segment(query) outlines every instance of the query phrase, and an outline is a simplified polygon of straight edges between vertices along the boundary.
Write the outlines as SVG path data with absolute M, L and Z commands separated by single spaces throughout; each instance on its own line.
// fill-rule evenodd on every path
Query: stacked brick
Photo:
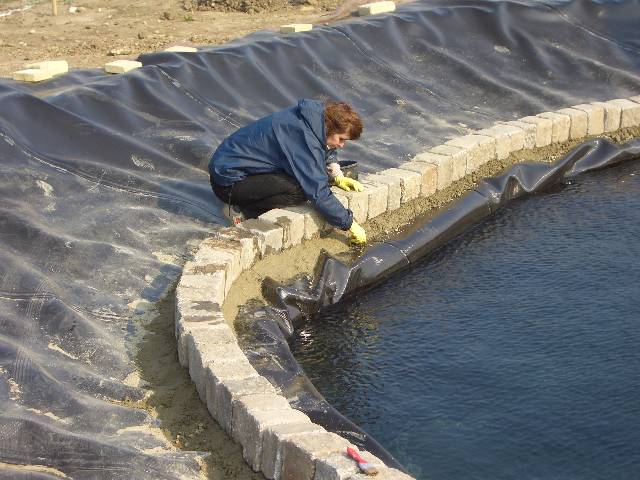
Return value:
M 224 228 L 202 242 L 194 259 L 186 264 L 176 292 L 176 332 L 179 360 L 187 368 L 200 396 L 211 414 L 233 439 L 242 445 L 244 458 L 255 471 L 260 471 L 269 479 L 288 478 L 318 480 L 363 478 L 353 461 L 346 457 L 347 440 L 314 424 L 304 413 L 292 408 L 279 391 L 253 368 L 239 347 L 229 321 L 224 318 L 221 307 L 233 283 L 243 271 L 265 256 L 277 253 L 316 236 L 328 227 L 321 216 L 309 206 L 270 210 L 259 218 L 242 222 L 238 228 Z M 640 126 L 640 96 L 585 104 L 506 122 L 457 138 L 415 156 L 410 162 L 372 174 L 362 174 L 360 178 L 365 188 L 365 192 L 347 192 L 333 188 L 340 201 L 352 210 L 357 221 L 362 222 L 398 208 L 403 204 L 446 188 L 457 180 L 472 173 L 491 160 L 506 158 L 513 152 L 615 131 L 621 128 Z M 410 479 L 407 475 L 386 467 L 376 458 L 365 452 L 365 459 L 380 469 L 380 479 Z
M 258 374 L 239 347 L 234 332 L 224 317 L 221 308 L 230 287 L 244 269 L 250 268 L 255 261 L 265 256 L 302 241 L 306 230 L 312 232 L 318 218 L 303 208 L 297 211 L 275 210 L 257 220 L 247 222 L 240 228 L 228 228 L 217 231 L 215 235 L 203 241 L 193 260 L 186 263 L 176 291 L 176 330 L 179 362 L 187 368 L 199 394 L 212 416 L 243 449 L 243 458 L 256 471 L 260 471 L 269 479 L 290 478 L 316 480 L 360 478 L 356 464 L 345 455 L 349 442 L 315 424 L 302 412 L 292 408 L 288 402 L 270 382 Z M 385 467 L 380 460 L 364 451 L 363 456 L 380 470 L 380 479 L 410 479 L 399 471 Z

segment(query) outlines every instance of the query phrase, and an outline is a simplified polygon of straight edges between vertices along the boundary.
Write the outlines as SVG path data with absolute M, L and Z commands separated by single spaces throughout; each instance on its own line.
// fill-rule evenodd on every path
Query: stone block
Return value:
M 588 126 L 588 118 L 587 114 L 583 111 L 572 108 L 564 108 L 557 111 L 557 113 L 564 114 L 569 116 L 571 120 L 571 124 L 569 138 L 573 140 L 574 139 L 581 139 L 587 136 Z
M 289 248 L 301 243 L 305 232 L 305 220 L 304 215 L 284 209 L 272 209 L 259 216 L 260 219 L 270 222 L 282 227 L 283 231 L 283 248 Z
M 304 239 L 311 239 L 321 232 L 323 232 L 331 228 L 324 218 L 321 213 L 308 203 L 296 206 L 286 207 L 287 210 L 304 215 Z
M 401 183 L 401 203 L 403 204 L 417 198 L 420 194 L 422 179 L 421 175 L 418 173 L 398 168 L 390 168 L 378 172 L 378 175 L 385 177 L 394 177 L 400 179 Z
M 271 425 L 309 421 L 309 417 L 303 413 L 292 409 L 285 397 L 272 393 L 260 393 L 252 395 L 245 395 L 234 400 L 231 422 L 231 437 L 242 446 L 246 453 L 245 459 L 251 464 L 260 463 L 260 454 L 262 450 L 262 433 L 265 428 Z M 279 417 L 285 417 L 287 420 L 279 420 Z
M 172 46 L 165 49 L 163 50 L 167 52 L 184 53 L 191 53 L 196 52 L 199 50 L 197 48 L 188 46 L 182 46 L 176 45 L 178 46 Z
M 280 252 L 282 249 L 284 234 L 282 227 L 272 223 L 259 219 L 249 219 L 239 224 L 237 228 L 245 229 L 253 234 L 257 242 L 257 248 L 261 258 L 274 253 Z
M 206 239 L 201 243 L 193 261 L 186 262 L 183 272 L 183 274 L 204 275 L 210 275 L 217 271 L 224 271 L 225 281 L 224 291 L 226 296 L 232 285 L 242 271 L 241 262 L 242 250 L 240 246 L 214 236 Z
M 575 109 L 583 111 L 587 114 L 587 135 L 591 136 L 604 134 L 605 110 L 602 106 L 591 104 L 581 104 L 571 107 Z
M 631 97 L 628 99 L 634 102 L 640 104 L 640 95 L 638 95 L 636 96 Z
M 177 325 L 181 321 L 183 317 L 200 317 L 207 316 L 221 312 L 221 303 L 208 298 L 208 294 L 199 290 L 195 290 L 191 288 L 178 285 L 175 295 L 175 321 Z
M 453 180 L 453 158 L 448 155 L 442 155 L 430 152 L 424 152 L 412 158 L 412 162 L 421 162 L 435 165 L 436 169 L 436 177 L 437 179 L 436 190 L 443 190 L 450 186 Z
M 257 412 L 282 411 L 292 410 L 288 402 L 285 397 L 272 393 L 261 393 L 242 396 L 233 400 L 232 406 L 231 437 L 244 447 L 247 440 L 245 437 L 247 426 L 255 423 L 254 416 Z M 253 441 L 257 442 L 258 438 Z
M 316 470 L 314 480 L 353 480 L 366 477 L 360 471 L 353 459 L 347 456 L 346 450 L 339 453 L 335 453 L 320 459 L 316 460 Z M 368 452 L 364 451 L 359 451 L 360 456 L 369 464 L 380 471 L 386 468 L 382 461 Z
M 368 219 L 374 218 L 379 215 L 387 211 L 389 191 L 389 187 L 387 184 L 359 179 L 369 193 Z M 398 185 L 399 194 L 398 197 L 398 204 L 400 197 L 400 186 Z
M 232 329 L 226 321 L 208 321 L 203 322 L 182 322 L 184 335 L 189 337 L 193 340 L 188 341 L 189 347 L 199 345 L 206 345 L 211 347 L 215 345 L 223 344 L 236 343 L 237 339 Z
M 333 454 L 343 452 L 350 446 L 349 442 L 343 438 L 333 433 L 325 432 L 288 439 L 285 439 L 282 443 L 282 470 L 281 479 L 312 480 L 314 477 L 316 460 L 320 458 L 325 458 Z
M 304 421 L 297 423 L 291 423 L 269 426 L 263 431 L 262 440 L 261 470 L 265 477 L 271 480 L 279 480 L 281 476 L 282 466 L 282 442 L 286 439 L 293 439 L 298 437 L 320 432 L 325 432 L 324 428 L 309 421 Z
M 496 142 L 495 138 L 482 135 L 473 134 L 455 138 L 446 142 L 447 145 L 459 147 L 467 151 L 467 166 L 466 175 L 474 172 L 483 165 L 496 158 Z
M 50 71 L 53 75 L 57 75 L 67 73 L 69 69 L 67 61 L 63 60 L 58 60 L 56 61 L 42 61 L 26 65 L 25 69 L 35 69 L 46 70 Z
M 358 16 L 365 16 L 378 14 L 383 13 L 391 12 L 395 11 L 396 7 L 395 3 L 392 1 L 379 1 L 381 2 L 376 2 L 360 5 L 358 11 Z
M 109 62 L 104 65 L 104 70 L 108 73 L 120 74 L 142 67 L 142 63 L 137 61 L 127 60 L 118 60 Z
M 246 377 L 234 378 L 227 377 L 221 382 L 219 376 L 213 376 L 217 366 L 210 366 L 207 372 L 209 375 L 209 381 L 207 385 L 207 406 L 210 413 L 218 422 L 228 434 L 232 434 L 233 427 L 232 423 L 233 419 L 233 406 L 236 401 L 241 398 L 248 395 L 265 394 L 275 394 L 276 391 L 272 384 L 265 378 L 256 373 Z
M 612 132 L 617 130 L 620 128 L 621 112 L 622 110 L 620 106 L 613 104 L 605 102 L 593 102 L 592 105 L 599 106 L 603 108 L 604 112 L 604 132 Z
M 244 397 L 238 401 L 234 408 L 234 425 L 236 416 L 239 420 L 241 416 L 256 410 L 279 410 L 288 408 L 290 403 L 282 396 L 274 394 L 258 394 Z
M 394 210 L 400 207 L 402 195 L 402 180 L 398 177 L 381 175 L 380 172 L 373 174 L 362 174 L 358 177 L 362 182 L 373 183 L 378 183 L 386 185 L 388 189 L 387 206 L 388 211 Z
M 53 77 L 53 73 L 49 70 L 35 69 L 23 69 L 12 73 L 12 78 L 17 81 L 32 82 L 37 82 L 49 79 Z
M 353 213 L 355 220 L 360 223 L 364 223 L 368 218 L 368 213 L 370 193 L 366 188 L 363 192 L 349 191 L 345 191 L 344 195 L 348 198 L 349 206 Z
M 621 115 L 620 128 L 626 128 L 640 125 L 640 104 L 630 100 L 624 99 L 616 99 L 606 102 L 621 107 Z
M 496 122 L 497 124 L 514 126 L 522 130 L 524 135 L 523 145 L 522 149 L 530 149 L 535 148 L 536 144 L 536 125 L 531 123 L 527 123 L 519 121 L 507 121 L 505 122 Z
M 450 157 L 452 164 L 452 181 L 456 181 L 462 178 L 466 175 L 467 167 L 467 150 L 459 147 L 444 144 L 433 148 L 428 152 L 435 154 Z
M 206 329 L 210 327 L 216 328 L 217 325 L 224 325 L 228 331 L 220 332 L 220 334 L 226 336 L 229 342 L 236 341 L 235 336 L 229 327 L 224 317 L 221 312 L 217 312 L 204 316 L 199 316 L 183 317 L 175 321 L 178 356 L 179 361 L 182 366 L 188 367 L 188 354 L 187 337 L 188 333 L 198 329 Z
M 204 400 L 206 382 L 204 370 L 208 361 L 217 361 L 218 352 L 226 353 L 231 349 L 235 351 L 234 345 L 237 346 L 237 338 L 226 322 L 220 323 L 209 324 L 207 328 L 192 326 L 180 336 L 179 340 L 183 358 L 185 359 L 194 383 L 198 384 L 195 377 L 197 377 L 200 384 L 199 390 Z M 191 364 L 194 359 L 199 359 L 200 363 Z M 198 348 L 201 351 L 193 351 Z
M 229 381 L 261 376 L 258 373 L 245 356 L 237 359 L 231 362 L 216 362 L 207 364 L 206 369 L 206 373 L 209 384 L 221 384 Z
M 215 232 L 214 237 L 221 239 L 227 244 L 239 249 L 240 253 L 240 266 L 241 270 L 245 270 L 251 267 L 255 261 L 258 254 L 256 238 L 251 233 L 245 230 L 234 227 L 226 227 L 220 229 Z
M 246 357 L 236 342 L 224 343 L 217 343 L 218 339 L 216 332 L 195 331 L 186 336 L 187 347 L 189 360 L 189 372 L 191 377 L 202 400 L 206 402 L 206 387 L 207 383 L 206 368 L 208 364 L 213 363 L 223 364 L 224 363 L 230 363 L 247 358 Z
M 261 467 L 263 436 L 266 429 L 275 425 L 294 424 L 304 422 L 309 420 L 305 414 L 297 410 L 287 407 L 287 408 L 275 410 L 263 410 L 257 409 L 251 412 L 251 414 L 242 418 L 242 423 L 238 425 L 234 424 L 234 433 L 239 443 L 243 445 L 243 457 L 247 463 L 251 466 L 254 471 L 260 471 Z
M 355 221 L 362 223 L 366 221 L 368 216 L 369 197 L 369 193 L 366 189 L 362 192 L 346 191 L 332 185 L 331 190 L 333 193 L 340 201 L 344 205 L 352 211 Z
M 195 275 L 189 274 L 182 274 L 177 290 L 180 289 L 181 296 L 185 296 L 192 299 L 207 300 L 217 303 L 222 306 L 225 296 L 225 280 L 226 274 L 222 269 L 208 274 L 199 274 Z
M 183 329 L 182 323 L 195 323 L 200 322 L 221 323 L 226 321 L 219 305 L 212 302 L 205 306 L 201 305 L 199 301 L 187 299 L 179 299 L 176 294 L 175 306 L 176 310 L 174 317 L 175 331 L 176 340 L 179 337 Z
M 433 164 L 424 162 L 407 162 L 400 165 L 398 168 L 402 170 L 406 170 L 417 173 L 421 176 L 420 190 L 419 195 L 425 197 L 429 196 L 435 193 L 437 189 L 438 177 L 437 166 Z
M 568 115 L 555 112 L 544 112 L 536 116 L 552 120 L 552 132 L 551 143 L 562 143 L 567 141 L 570 135 L 571 119 Z
M 312 30 L 313 26 L 312 24 L 288 24 L 280 26 L 280 33 L 286 34 L 289 33 L 294 33 L 308 31 Z
M 341 452 L 332 454 L 322 459 L 317 460 L 315 472 L 313 480 L 345 480 L 357 476 L 360 472 L 355 461 L 346 454 Z
M 220 238 L 214 235 L 207 238 L 201 242 L 195 255 L 192 261 L 197 264 L 196 269 L 200 271 L 195 273 L 208 273 L 211 268 L 211 264 L 222 267 L 227 272 L 233 269 L 238 269 L 240 263 L 241 249 L 239 245 Z
M 543 147 L 551 144 L 552 140 L 552 120 L 535 116 L 529 116 L 518 119 L 520 120 L 517 121 L 525 123 L 534 124 L 536 127 L 536 138 L 535 147 Z
M 489 128 L 478 131 L 478 134 L 491 137 L 496 140 L 496 157 L 499 159 L 505 159 L 513 152 L 518 151 L 524 148 L 524 139 L 525 135 L 523 130 L 515 126 L 501 124 L 503 125 L 495 125 Z

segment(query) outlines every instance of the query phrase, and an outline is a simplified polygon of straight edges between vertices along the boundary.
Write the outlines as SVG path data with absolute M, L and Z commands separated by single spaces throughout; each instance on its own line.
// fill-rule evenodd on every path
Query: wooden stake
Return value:
M 52 0 L 52 7 L 53 15 L 56 16 L 57 16 L 57 4 L 56 0 Z

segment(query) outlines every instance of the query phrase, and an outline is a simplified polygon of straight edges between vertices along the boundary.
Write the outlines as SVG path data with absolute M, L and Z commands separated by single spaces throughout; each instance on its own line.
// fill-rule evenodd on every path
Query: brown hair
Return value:
M 343 102 L 326 102 L 324 116 L 326 133 L 327 137 L 334 134 L 338 134 L 348 132 L 350 140 L 357 140 L 361 135 L 363 128 L 362 122 L 357 112 L 349 105 Z

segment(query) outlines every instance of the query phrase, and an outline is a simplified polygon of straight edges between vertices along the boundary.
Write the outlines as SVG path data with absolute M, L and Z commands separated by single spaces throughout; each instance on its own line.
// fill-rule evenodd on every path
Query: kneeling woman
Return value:
M 225 139 L 216 150 L 209 164 L 210 179 L 214 193 L 225 203 L 224 212 L 234 224 L 245 218 L 254 218 L 271 209 L 290 206 L 302 203 L 308 199 L 330 224 L 343 230 L 349 230 L 352 243 L 366 243 L 366 235 L 364 229 L 354 221 L 352 212 L 341 204 L 330 190 L 330 181 L 342 189 L 362 191 L 361 183 L 342 175 L 337 164 L 337 149 L 344 147 L 346 141 L 359 139 L 362 131 L 362 122 L 357 113 L 347 104 L 336 102 L 324 104 L 315 100 L 301 99 L 295 106 L 276 112 L 240 129 Z

